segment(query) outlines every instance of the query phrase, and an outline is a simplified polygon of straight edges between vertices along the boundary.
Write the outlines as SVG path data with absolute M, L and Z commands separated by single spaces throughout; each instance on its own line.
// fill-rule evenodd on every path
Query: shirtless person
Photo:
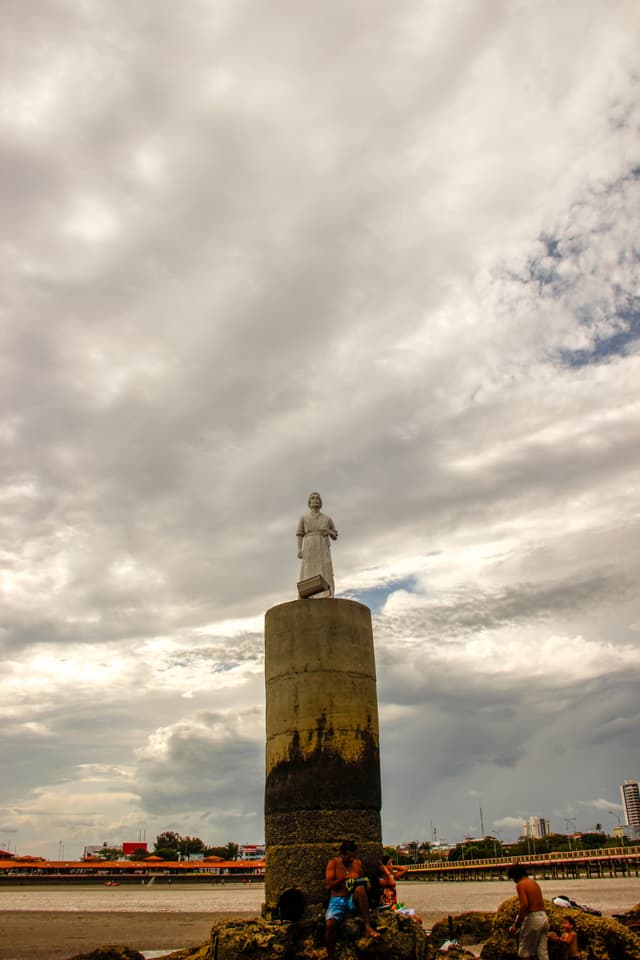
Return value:
M 393 864 L 392 856 L 385 856 L 379 864 L 379 882 L 381 889 L 381 904 L 394 909 L 397 905 L 397 897 L 396 880 L 405 876 L 409 868 Z
M 385 856 L 379 865 L 378 879 L 381 893 L 380 902 L 381 907 L 386 907 L 410 917 L 417 923 L 422 924 L 422 919 L 413 908 L 398 905 L 396 881 L 404 877 L 408 872 L 408 867 L 394 864 L 391 856 Z
M 541 888 L 535 880 L 528 877 L 526 868 L 521 864 L 512 864 L 507 871 L 507 876 L 516 883 L 516 888 L 520 904 L 519 911 L 515 922 L 509 931 L 512 935 L 519 931 L 518 956 L 524 960 L 548 960 L 547 939 L 549 927 L 548 917 L 544 909 L 543 898 Z
M 580 956 L 578 945 L 577 933 L 575 929 L 575 924 L 572 918 L 567 916 L 562 921 L 562 933 L 560 936 L 553 932 L 549 934 L 549 938 L 557 942 L 562 943 L 567 945 L 567 951 L 566 956 L 572 960 L 579 960 Z
M 355 858 L 356 846 L 355 841 L 343 841 L 339 849 L 339 855 L 331 860 L 327 864 L 325 885 L 331 896 L 326 913 L 326 943 L 328 960 L 334 960 L 338 924 L 350 914 L 358 913 L 364 921 L 365 934 L 373 938 L 380 936 L 371 926 L 367 890 L 367 882 L 364 876 L 364 869 L 360 860 Z M 347 882 L 351 880 L 360 881 L 354 884 Z

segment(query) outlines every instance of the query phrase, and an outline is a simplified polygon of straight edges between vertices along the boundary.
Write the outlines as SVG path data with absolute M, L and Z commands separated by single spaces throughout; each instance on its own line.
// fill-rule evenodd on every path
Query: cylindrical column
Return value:
M 374 876 L 381 853 L 379 735 L 375 667 L 370 610 L 362 604 L 344 599 L 295 600 L 269 609 L 265 621 L 266 730 L 265 838 L 266 844 L 266 913 L 272 912 L 285 891 L 298 890 L 304 894 L 306 915 L 316 912 L 328 898 L 324 883 L 326 865 L 341 840 L 349 837 L 358 843 L 358 856 Z

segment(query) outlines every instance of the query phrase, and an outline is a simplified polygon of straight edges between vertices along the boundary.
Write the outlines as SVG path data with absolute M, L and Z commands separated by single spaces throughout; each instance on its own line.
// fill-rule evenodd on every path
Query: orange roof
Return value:
M 78 869 L 88 871 L 97 871 L 101 869 L 108 869 L 143 870 L 150 864 L 155 867 L 160 866 L 174 870 L 185 871 L 202 868 L 220 868 L 240 870 L 265 867 L 265 860 L 237 861 L 228 861 L 209 858 L 197 861 L 166 861 L 159 858 L 154 855 L 140 861 L 118 860 L 119 861 L 101 859 L 53 861 L 35 857 L 0 859 L 0 869 L 17 869 L 21 867 L 33 869 L 46 869 L 56 871 L 63 869 Z

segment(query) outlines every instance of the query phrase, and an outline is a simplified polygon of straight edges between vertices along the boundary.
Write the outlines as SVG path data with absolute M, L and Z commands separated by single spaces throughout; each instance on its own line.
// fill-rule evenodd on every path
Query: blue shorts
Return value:
M 329 901 L 326 913 L 326 919 L 332 919 L 340 921 L 352 914 L 357 912 L 357 908 L 352 896 L 332 896 Z

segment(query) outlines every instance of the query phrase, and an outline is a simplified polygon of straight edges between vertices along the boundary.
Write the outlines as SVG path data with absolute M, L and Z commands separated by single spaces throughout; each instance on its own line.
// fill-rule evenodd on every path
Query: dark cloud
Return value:
M 256 830 L 260 830 L 264 774 L 264 747 L 261 739 L 250 739 L 238 732 L 238 716 L 231 719 L 225 715 L 207 712 L 198 714 L 190 721 L 179 723 L 164 733 L 161 750 L 156 753 L 143 754 L 138 767 L 136 780 L 143 808 L 158 816 L 203 814 L 211 829 L 228 824 L 234 817 L 243 817 Z

